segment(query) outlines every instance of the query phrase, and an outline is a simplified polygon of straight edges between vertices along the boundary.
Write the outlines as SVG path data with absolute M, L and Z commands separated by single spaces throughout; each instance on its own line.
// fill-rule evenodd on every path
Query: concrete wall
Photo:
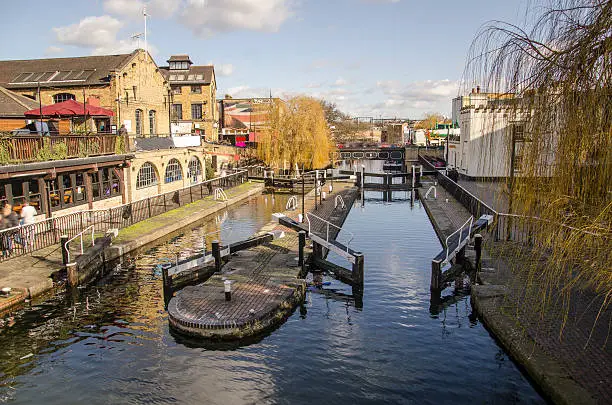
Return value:
M 126 179 L 128 194 L 128 201 L 135 201 L 158 194 L 174 191 L 192 184 L 192 180 L 188 176 L 188 165 L 191 158 L 194 157 L 198 158 L 202 167 L 202 176 L 204 176 L 205 167 L 204 158 L 204 148 L 200 147 L 182 148 L 151 151 L 136 152 L 134 160 L 131 163 L 131 167 L 127 168 Z M 157 180 L 157 185 L 149 187 L 136 189 L 138 172 L 145 162 L 150 162 L 156 170 Z M 177 159 L 180 163 L 182 174 L 182 180 L 167 183 L 165 181 L 165 176 L 168 163 L 173 159 Z M 200 177 L 197 181 L 202 181 L 204 177 Z

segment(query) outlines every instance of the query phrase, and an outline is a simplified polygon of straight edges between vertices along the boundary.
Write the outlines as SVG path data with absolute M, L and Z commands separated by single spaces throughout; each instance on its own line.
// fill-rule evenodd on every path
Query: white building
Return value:
M 517 133 L 515 151 L 515 162 L 520 161 L 520 152 L 522 148 L 524 124 L 520 121 L 526 117 L 526 113 L 517 108 L 517 100 L 508 95 L 503 95 L 491 93 L 482 93 L 478 87 L 470 95 L 458 97 L 453 100 L 453 121 L 458 118 L 460 129 L 460 135 L 450 135 L 447 149 L 448 167 L 457 169 L 460 174 L 469 178 L 494 178 L 509 177 L 510 171 L 510 148 L 513 130 Z

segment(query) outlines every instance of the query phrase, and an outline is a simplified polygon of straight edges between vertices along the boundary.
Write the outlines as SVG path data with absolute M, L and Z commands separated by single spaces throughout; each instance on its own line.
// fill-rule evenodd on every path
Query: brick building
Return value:
M 141 135 L 163 133 L 169 133 L 169 87 L 164 76 L 150 55 L 141 48 L 128 54 L 79 57 L 0 61 L 0 85 L 14 92 L 38 101 L 39 96 L 43 106 L 71 99 L 114 110 L 115 117 L 96 119 L 86 130 L 96 132 L 107 132 L 124 124 L 130 134 Z
M 172 110 L 171 118 L 172 122 L 172 133 L 183 134 L 190 133 L 199 134 L 209 141 L 218 141 L 218 124 L 219 114 L 216 102 L 216 90 L 217 90 L 214 66 L 210 65 L 197 66 L 193 64 L 188 55 L 173 55 L 167 61 L 169 66 L 161 67 L 160 70 L 166 78 L 171 86 Z

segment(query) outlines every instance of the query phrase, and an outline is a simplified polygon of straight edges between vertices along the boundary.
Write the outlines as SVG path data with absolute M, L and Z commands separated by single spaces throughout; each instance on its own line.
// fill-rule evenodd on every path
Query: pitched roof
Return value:
M 187 61 L 191 63 L 192 63 L 190 59 L 189 55 L 185 54 L 180 54 L 182 55 L 172 55 L 167 61 L 167 62 L 182 61 Z
M 0 117 L 24 117 L 24 112 L 38 107 L 38 102 L 10 91 L 3 87 L 0 87 Z
M 209 65 L 199 66 L 191 65 L 189 69 L 185 70 L 170 70 L 167 66 L 159 68 L 164 77 L 172 84 L 204 84 L 208 85 L 211 84 L 214 73 L 214 65 Z
M 139 50 L 135 51 L 129 54 L 77 57 L 18 60 L 8 60 L 0 61 L 0 85 L 10 89 L 16 89 L 36 87 L 39 81 L 42 87 L 53 86 L 51 87 L 94 85 L 106 84 L 110 80 L 109 76 L 111 72 L 118 70 L 128 63 Z

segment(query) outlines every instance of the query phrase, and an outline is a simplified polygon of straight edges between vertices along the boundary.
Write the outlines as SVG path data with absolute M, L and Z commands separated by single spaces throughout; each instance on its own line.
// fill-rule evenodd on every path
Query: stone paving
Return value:
M 303 299 L 306 286 L 305 281 L 299 277 L 301 270 L 298 266 L 298 234 L 280 225 L 273 220 L 261 229 L 262 233 L 281 229 L 286 235 L 269 243 L 234 254 L 224 266 L 221 274 L 215 274 L 204 283 L 182 289 L 170 301 L 168 305 L 169 319 L 172 326 L 183 333 L 200 337 L 219 339 L 237 339 L 258 334 L 275 326 L 283 321 Z M 336 218 L 334 222 L 341 226 L 350 209 L 349 204 L 340 216 L 334 206 L 334 199 L 330 198 L 316 209 L 316 214 L 325 218 Z M 357 193 L 351 184 L 336 184 L 336 189 L 332 195 L 341 194 L 352 204 Z M 232 281 L 232 300 L 226 302 L 223 285 L 225 280 Z M 314 191 L 307 195 L 304 206 L 306 212 L 314 210 Z M 301 211 L 300 207 L 297 211 L 287 211 L 283 214 L 296 219 Z

